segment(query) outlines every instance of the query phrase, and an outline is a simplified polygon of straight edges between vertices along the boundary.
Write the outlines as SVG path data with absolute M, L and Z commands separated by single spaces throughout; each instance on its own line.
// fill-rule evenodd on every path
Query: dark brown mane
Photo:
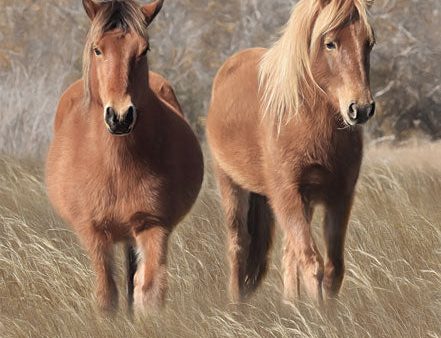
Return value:
M 123 1 L 119 0 L 112 0 L 104 4 L 102 9 L 103 15 L 102 27 L 103 33 L 117 29 L 120 29 L 126 32 L 133 30 L 141 30 L 137 33 L 144 34 L 143 27 L 147 28 L 147 24 L 142 13 L 137 5 L 134 1 L 128 0 Z

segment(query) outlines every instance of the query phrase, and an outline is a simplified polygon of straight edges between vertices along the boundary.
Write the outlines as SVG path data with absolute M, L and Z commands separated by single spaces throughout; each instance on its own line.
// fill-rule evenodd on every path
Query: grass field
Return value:
M 347 239 L 347 273 L 339 302 L 320 310 L 303 301 L 290 305 L 281 303 L 280 232 L 274 247 L 270 272 L 263 286 L 251 301 L 238 307 L 229 303 L 226 291 L 228 270 L 225 258 L 225 235 L 218 195 L 210 175 L 206 178 L 204 190 L 194 211 L 172 236 L 170 256 L 170 289 L 165 311 L 131 322 L 123 309 L 113 318 L 103 318 L 95 308 L 93 292 L 94 275 L 84 252 L 79 245 L 74 234 L 53 213 L 46 198 L 41 163 L 18 161 L 9 157 L 0 157 L 0 337 L 303 337 L 441 337 L 441 144 L 392 149 L 371 147 L 367 152 Z M 322 216 L 320 210 L 314 218 L 315 236 L 323 249 L 319 225 Z M 118 265 L 121 288 L 123 268 L 121 260 Z
M 104 317 L 96 310 L 93 291 L 94 275 L 87 256 L 80 246 L 75 235 L 52 211 L 45 193 L 42 162 L 22 158 L 43 158 L 51 137 L 55 107 L 63 90 L 81 75 L 81 55 L 89 22 L 79 0 L 0 0 L 3 15 L 0 21 L 0 201 L 0 337 L 336 337 L 441 337 L 441 144 L 409 145 L 402 148 L 370 147 L 367 152 L 347 239 L 347 272 L 340 300 L 320 311 L 306 301 L 288 305 L 281 302 L 282 281 L 280 268 L 281 240 L 279 232 L 272 254 L 271 268 L 263 286 L 249 303 L 238 306 L 230 304 L 226 290 L 228 275 L 224 228 L 217 190 L 209 173 L 199 200 L 192 213 L 173 234 L 170 253 L 170 290 L 164 312 L 133 321 L 127 318 L 123 307 L 114 319 Z M 201 135 L 214 75 L 226 58 L 239 50 L 253 46 L 271 46 L 297 0 L 206 0 L 201 7 L 201 0 L 167 0 L 163 10 L 151 28 L 151 69 L 160 72 L 171 81 L 192 124 Z M 436 139 L 441 139 L 440 24 L 441 0 L 376 0 L 372 10 L 372 22 L 376 32 L 377 44 L 372 55 L 372 88 L 377 101 L 379 114 L 367 127 L 368 139 L 383 137 L 401 140 L 423 135 Z M 319 209 L 314 218 L 314 231 L 323 253 L 320 227 L 322 213 Z M 123 266 L 120 258 L 118 266 L 119 283 L 123 291 Z

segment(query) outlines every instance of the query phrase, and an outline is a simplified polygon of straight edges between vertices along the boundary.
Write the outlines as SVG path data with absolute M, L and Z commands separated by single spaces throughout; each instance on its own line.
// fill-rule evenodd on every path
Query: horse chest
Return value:
M 347 149 L 335 147 L 327 153 L 327 157 L 308 158 L 301 169 L 298 178 L 298 185 L 305 198 L 312 201 L 322 202 L 336 193 L 340 193 L 352 188 L 356 181 L 361 163 L 361 158 L 362 154 L 361 150 L 347 151 Z
M 98 221 L 106 219 L 111 219 L 117 222 L 127 222 L 134 213 L 141 212 L 154 213 L 160 211 L 160 201 L 164 185 L 164 181 L 160 176 L 149 173 L 147 170 L 123 170 L 120 168 L 113 168 L 110 170 L 103 167 L 93 173 L 89 173 L 88 177 L 80 185 L 86 198 L 86 203 L 83 203 L 83 207 L 88 211 L 88 217 L 92 217 Z
M 298 183 L 299 189 L 304 198 L 308 200 L 314 200 L 319 201 L 323 199 L 323 198 L 329 190 L 335 180 L 335 175 L 325 167 L 319 164 L 314 164 L 304 168 L 299 178 Z

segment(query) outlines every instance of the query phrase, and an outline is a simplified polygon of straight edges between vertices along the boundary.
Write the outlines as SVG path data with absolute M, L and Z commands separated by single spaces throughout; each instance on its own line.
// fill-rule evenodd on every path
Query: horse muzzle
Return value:
M 375 107 L 375 102 L 371 102 L 371 103 L 363 105 L 360 105 L 356 103 L 352 103 L 349 107 L 348 112 L 349 124 L 354 125 L 364 124 L 374 116 L 376 105 Z
M 136 108 L 132 105 L 122 114 L 118 114 L 113 107 L 107 107 L 105 110 L 105 122 L 107 126 L 108 131 L 113 135 L 120 136 L 124 136 L 130 134 L 133 130 L 136 122 L 137 116 Z

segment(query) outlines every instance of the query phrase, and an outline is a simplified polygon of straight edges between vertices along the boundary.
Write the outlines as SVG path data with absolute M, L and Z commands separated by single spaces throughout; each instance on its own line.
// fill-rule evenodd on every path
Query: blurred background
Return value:
M 1 15 L 0 30 L 0 152 L 22 157 L 43 158 L 51 136 L 52 122 L 59 97 L 69 84 L 81 77 L 81 55 L 89 23 L 79 0 L 0 0 Z M 202 0 L 167 0 L 161 13 L 151 27 L 150 33 L 152 46 L 150 57 L 151 69 L 165 75 L 174 86 L 185 112 L 198 132 L 203 138 L 203 125 L 210 97 L 212 80 L 217 70 L 226 59 L 238 50 L 254 46 L 270 47 L 287 20 L 295 0 L 232 0 L 224 1 Z M 394 143 L 416 138 L 435 140 L 441 138 L 441 0 L 377 0 L 372 10 L 372 22 L 376 32 L 377 43 L 372 55 L 372 87 L 378 102 L 378 115 L 367 127 L 367 136 L 370 142 L 386 141 Z

